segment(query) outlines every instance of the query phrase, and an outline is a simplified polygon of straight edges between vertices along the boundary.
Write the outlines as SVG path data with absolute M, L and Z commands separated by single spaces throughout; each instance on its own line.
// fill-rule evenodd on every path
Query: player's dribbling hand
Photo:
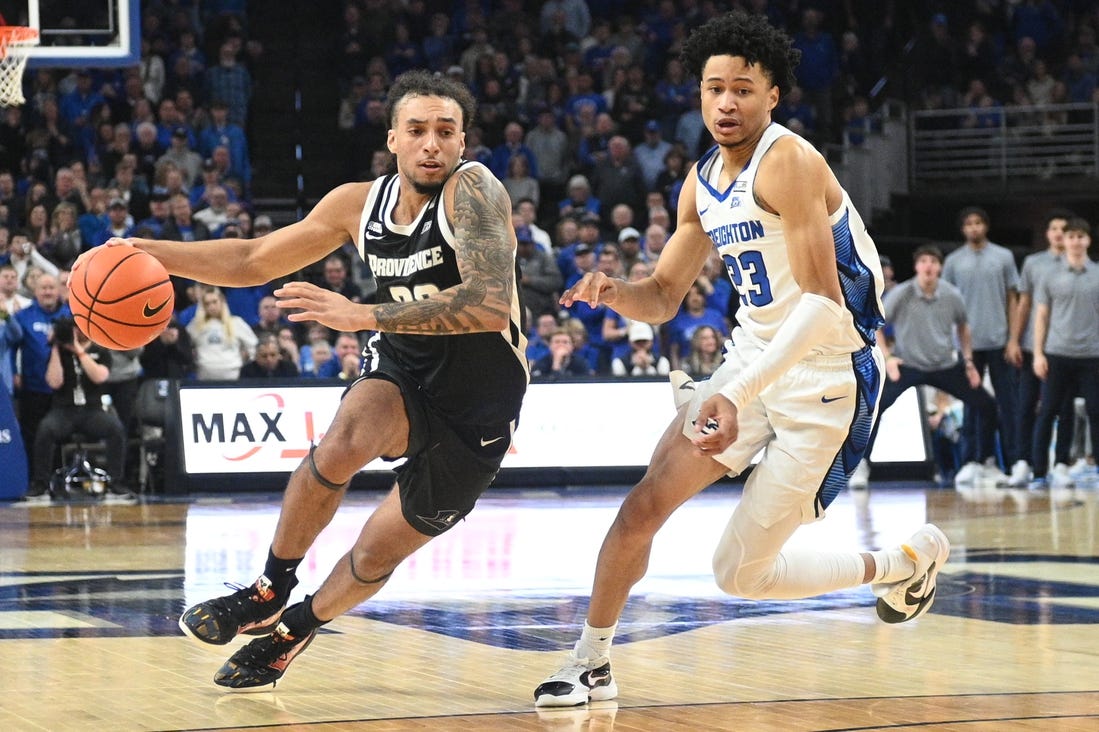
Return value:
M 362 315 L 363 307 L 369 310 L 370 306 L 356 305 L 338 293 L 317 286 L 311 283 L 298 281 L 287 283 L 273 293 L 278 300 L 277 305 L 281 310 L 295 310 L 287 315 L 288 320 L 295 322 L 311 320 L 322 324 L 341 332 L 349 332 L 371 329 L 370 325 L 364 324 Z
M 735 442 L 738 435 L 738 410 L 729 399 L 722 395 L 717 394 L 704 401 L 694 422 L 695 435 L 691 440 L 698 454 L 704 456 L 712 456 L 722 452 Z
M 83 264 L 95 251 L 97 247 L 93 247 L 78 256 L 70 270 L 72 272 L 76 272 Z M 134 246 L 130 239 L 118 237 L 111 237 L 101 245 L 110 247 L 117 246 Z
M 601 304 L 611 305 L 616 298 L 618 289 L 618 280 L 609 277 L 601 272 L 587 272 L 574 285 L 566 290 L 559 300 L 559 304 L 569 307 L 576 302 L 584 302 L 593 308 Z

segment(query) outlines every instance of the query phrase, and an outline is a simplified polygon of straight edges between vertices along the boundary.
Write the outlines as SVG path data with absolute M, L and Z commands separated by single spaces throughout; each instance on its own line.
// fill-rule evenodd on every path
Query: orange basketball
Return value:
M 106 348 L 117 350 L 137 348 L 153 340 L 166 326 L 172 316 L 174 304 L 174 289 L 166 270 L 157 259 L 141 250 L 128 246 L 99 246 L 73 273 L 69 282 L 69 304 L 77 327 L 96 343 Z

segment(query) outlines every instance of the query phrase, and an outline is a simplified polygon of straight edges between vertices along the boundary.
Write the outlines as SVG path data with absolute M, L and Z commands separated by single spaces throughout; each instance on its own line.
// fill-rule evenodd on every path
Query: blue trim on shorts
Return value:
M 847 484 L 848 479 L 864 456 L 869 442 L 881 389 L 881 375 L 871 347 L 865 347 L 852 354 L 852 364 L 857 386 L 855 410 L 847 437 L 836 456 L 816 496 L 815 513 L 818 518 Z

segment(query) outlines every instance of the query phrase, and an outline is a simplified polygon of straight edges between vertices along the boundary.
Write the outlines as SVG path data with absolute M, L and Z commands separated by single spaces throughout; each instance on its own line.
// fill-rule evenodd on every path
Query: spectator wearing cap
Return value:
M 614 358 L 611 363 L 611 373 L 615 376 L 650 376 L 667 375 L 671 369 L 668 359 L 655 353 L 653 349 L 655 335 L 652 326 L 641 321 L 631 321 L 627 327 L 629 347 L 627 358 Z
M 209 191 L 214 188 L 222 186 L 222 178 L 220 172 L 212 159 L 207 158 L 203 162 L 200 182 L 192 187 L 188 194 L 192 208 L 196 210 L 209 204 Z
M 653 190 L 656 186 L 657 177 L 665 170 L 665 157 L 672 149 L 672 145 L 662 138 L 662 129 L 660 123 L 655 120 L 650 120 L 645 124 L 643 141 L 633 149 L 634 157 L 640 169 L 646 190 Z
M 199 154 L 190 148 L 188 141 L 188 133 L 185 127 L 179 126 L 172 131 L 170 148 L 156 161 L 157 168 L 168 162 L 173 163 L 182 173 L 185 186 L 189 187 L 197 181 L 202 169 L 203 159 Z
M 576 256 L 578 247 L 585 246 L 592 254 L 600 245 L 600 224 L 598 216 L 591 214 L 585 214 L 579 222 L 576 241 L 562 246 L 558 251 L 557 263 L 565 283 L 566 288 L 579 279 L 582 273 L 577 266 Z M 594 257 L 588 265 L 594 268 Z
M 274 229 L 271 217 L 262 213 L 254 219 L 253 226 L 253 237 L 256 238 L 269 234 Z
M 608 370 L 613 346 L 604 336 L 604 323 L 610 310 L 607 306 L 601 303 L 593 307 L 586 302 L 576 301 L 568 309 L 570 317 L 583 323 L 588 332 L 587 343 L 599 354 L 593 366 L 597 372 L 604 373 Z M 598 271 L 610 277 L 622 278 L 623 274 L 617 248 L 613 243 L 605 243 L 596 251 L 582 242 L 576 247 L 574 259 L 578 272 L 572 282 L 566 281 L 566 287 L 570 286 L 587 272 Z
M 621 230 L 618 235 L 618 247 L 624 271 L 629 272 L 633 265 L 638 262 L 648 262 L 649 258 L 647 254 L 642 248 L 640 231 L 631 226 Z
M 130 214 L 126 201 L 118 196 L 109 201 L 107 211 L 107 221 L 97 232 L 89 243 L 92 247 L 101 245 L 109 239 L 115 237 L 124 238 L 130 236 L 133 230 L 133 220 Z
M 164 238 L 163 234 L 170 219 L 169 197 L 165 189 L 154 189 L 149 198 L 149 216 L 141 220 L 135 225 L 135 229 L 146 228 L 153 232 L 153 238 Z
M 136 220 L 149 216 L 149 188 L 143 179 L 136 176 L 136 167 L 130 158 L 123 158 L 116 167 L 114 178 L 108 183 L 107 188 L 117 192 L 118 196 L 125 200 L 131 213 Z
M 591 184 L 586 176 L 577 174 L 571 177 L 566 185 L 566 198 L 559 203 L 558 210 L 560 216 L 580 217 L 586 214 L 600 215 L 601 203 L 599 199 L 593 196 Z
M 516 256 L 521 272 L 520 284 L 523 301 L 533 317 L 548 313 L 552 314 L 558 311 L 558 300 L 561 291 L 562 277 L 553 256 L 536 245 L 529 227 L 521 226 L 516 229 L 517 250 Z
M 250 185 L 252 173 L 246 136 L 241 126 L 230 121 L 228 117 L 229 111 L 228 103 L 216 98 L 210 105 L 210 125 L 201 132 L 199 142 L 199 150 L 204 157 L 211 158 L 216 147 L 223 146 L 229 151 L 230 174 L 240 178 L 247 189 Z

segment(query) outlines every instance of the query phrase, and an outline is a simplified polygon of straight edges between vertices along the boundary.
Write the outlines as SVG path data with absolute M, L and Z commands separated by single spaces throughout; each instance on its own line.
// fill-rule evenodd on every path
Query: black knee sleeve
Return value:
M 315 480 L 323 486 L 334 491 L 340 491 L 347 487 L 351 481 L 349 480 L 342 484 L 338 484 L 324 477 L 320 472 L 315 462 L 314 455 L 316 445 L 311 443 L 307 459 L 308 465 L 311 473 Z
M 349 566 L 351 574 L 356 581 L 362 584 L 376 584 L 384 582 L 392 575 L 392 571 L 384 575 L 374 579 L 365 579 L 359 576 L 355 568 L 353 558 L 353 550 L 348 552 Z

